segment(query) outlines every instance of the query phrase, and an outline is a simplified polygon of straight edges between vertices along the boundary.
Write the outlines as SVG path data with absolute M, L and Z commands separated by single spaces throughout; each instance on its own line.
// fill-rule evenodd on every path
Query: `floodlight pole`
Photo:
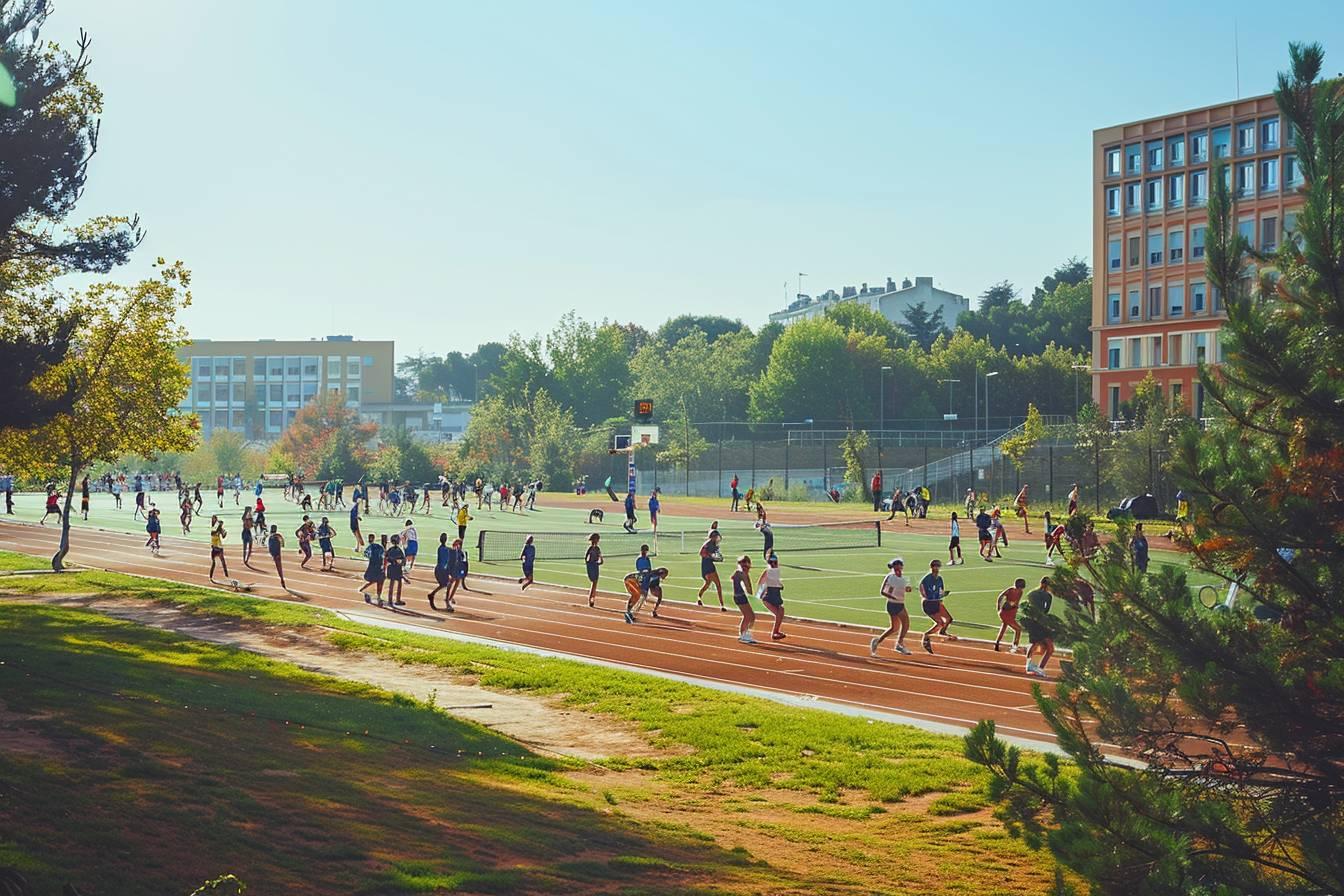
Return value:
M 683 412 L 684 424 L 684 449 L 686 454 L 685 459 L 685 496 L 689 497 L 690 450 L 689 437 L 689 416 L 683 394 L 680 399 Z
M 1070 367 L 1074 371 L 1075 385 L 1075 408 L 1074 421 L 1076 425 L 1079 409 L 1079 384 L 1078 371 L 1085 370 L 1090 370 L 1090 366 L 1083 364 L 1075 364 Z
M 880 371 L 879 421 L 879 431 L 877 461 L 877 467 L 880 472 L 882 469 L 882 460 L 883 440 L 885 428 L 885 373 L 892 368 L 889 366 L 881 366 Z

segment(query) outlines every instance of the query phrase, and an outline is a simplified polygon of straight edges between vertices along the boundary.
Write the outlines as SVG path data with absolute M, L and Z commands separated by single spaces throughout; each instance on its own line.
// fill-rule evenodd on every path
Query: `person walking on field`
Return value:
M 1053 524 L 1050 512 L 1047 510 L 1044 515 L 1044 540 L 1046 551 L 1044 563 L 1048 566 L 1054 566 L 1054 554 L 1059 553 L 1062 557 L 1063 551 L 1063 541 L 1067 530 L 1063 524 Z
M 782 595 L 783 585 L 777 556 L 772 552 L 768 555 L 766 568 L 762 573 L 757 584 L 757 594 L 774 617 L 773 627 L 771 635 L 771 640 L 783 640 L 786 636 L 781 630 L 784 614 Z
M 979 553 L 986 562 L 992 562 L 993 545 L 992 524 L 992 519 L 982 506 L 975 518 L 979 544 Z
M 465 550 L 461 539 L 455 539 L 452 543 L 448 559 L 450 585 L 446 593 L 446 600 L 445 611 L 453 612 L 455 608 L 455 597 L 458 590 L 465 587 L 465 581 L 467 569 L 467 559 Z
M 268 540 L 268 551 L 272 557 L 283 589 L 288 591 L 283 574 L 281 554 L 284 543 L 283 537 L 278 531 L 278 525 L 271 525 Z
M 160 546 L 161 525 L 158 508 L 150 509 L 146 524 L 146 530 L 148 537 L 145 546 L 149 548 L 153 556 L 159 556 Z
M 209 578 L 211 582 L 215 582 L 215 569 L 217 561 L 222 567 L 224 576 L 229 579 L 223 543 L 226 534 L 222 522 L 217 515 L 212 515 L 210 526 L 210 556 L 211 560 Z
M 877 470 L 871 480 L 871 487 L 873 502 L 873 508 L 874 512 L 880 512 L 882 508 L 881 504 L 882 496 L 883 479 L 881 470 Z
M 651 492 L 647 501 L 647 507 L 649 512 L 651 527 L 656 540 L 658 525 L 658 516 L 661 509 L 661 504 L 658 489 L 654 488 Z
M 365 543 L 360 526 L 361 515 L 359 502 L 357 500 L 352 503 L 349 512 L 349 527 L 352 534 L 356 539 L 356 552 L 361 554 Z
M 400 545 L 400 538 L 399 534 L 392 534 L 391 543 L 385 554 L 389 606 L 404 605 L 405 601 L 402 597 L 402 589 L 406 556 L 403 549 Z
M 754 525 L 761 533 L 763 537 L 763 560 L 768 560 L 774 553 L 774 536 L 773 529 L 763 513 Z
M 1029 486 L 1024 484 L 1015 498 L 1015 514 L 1023 520 L 1025 533 L 1030 534 L 1028 510 L 1028 490 Z
M 738 559 L 736 568 L 731 577 L 733 592 L 733 600 L 740 610 L 742 617 L 739 626 L 738 640 L 745 644 L 756 644 L 751 634 L 751 628 L 755 620 L 755 614 L 750 604 L 749 596 L 752 585 L 750 576 L 751 562 L 747 555 L 742 555 Z
M 930 572 L 924 576 L 919 585 L 923 612 L 929 617 L 933 624 L 922 636 L 922 645 L 926 652 L 933 653 L 931 642 L 931 635 L 936 633 L 941 635 L 948 641 L 958 640 L 957 636 L 948 633 L 948 628 L 953 621 L 953 616 L 946 610 L 944 599 L 950 592 L 946 590 L 944 582 L 940 574 L 941 562 L 935 558 L 930 565 Z
M 1025 579 L 1018 578 L 1011 587 L 1007 588 L 999 594 L 996 600 L 996 609 L 1001 622 L 993 647 L 996 652 L 1000 651 L 1001 642 L 1008 629 L 1013 629 L 1014 638 L 1008 653 L 1013 654 L 1019 653 L 1019 643 L 1022 629 L 1017 620 L 1018 611 L 1026 585 Z
M 969 487 L 966 491 L 964 502 L 966 515 L 970 517 L 973 515 L 976 498 L 976 494 L 973 487 Z
M 405 571 L 404 576 L 406 581 L 410 581 L 410 571 L 414 568 L 416 557 L 418 553 L 418 532 L 411 519 L 407 519 L 401 535 L 401 542 L 405 557 Z
M 468 507 L 465 500 L 458 509 L 456 519 L 458 534 L 458 539 L 465 540 L 467 527 L 467 523 L 473 519 L 469 514 Z
M 253 550 L 253 533 L 254 525 L 251 506 L 246 506 L 243 510 L 241 517 L 241 541 L 242 561 L 244 566 L 250 568 L 249 560 Z
M 589 535 L 589 545 L 586 550 L 584 559 L 586 575 L 590 583 L 588 598 L 588 606 L 594 608 L 598 584 L 600 567 L 603 562 L 602 554 L 598 544 L 601 536 L 597 533 Z
M 1079 486 L 1075 481 L 1068 495 L 1068 515 L 1071 516 L 1077 512 L 1079 499 Z
M 86 521 L 88 520 L 90 497 L 90 484 L 89 477 L 86 473 L 81 482 L 81 512 L 82 518 Z
M 61 512 L 59 506 L 59 495 L 54 487 L 48 486 L 46 494 L 45 512 L 39 522 L 43 527 L 48 516 L 56 516 L 59 520 Z
M 703 583 L 697 594 L 697 606 L 703 606 L 703 596 L 711 584 L 715 587 L 722 612 L 727 612 L 723 600 L 722 585 L 717 571 L 716 562 L 723 559 L 719 547 L 721 537 L 716 530 L 712 530 L 708 538 L 702 545 L 699 552 L 701 563 L 701 572 Z
M 635 526 L 637 521 L 635 513 L 636 502 L 635 497 L 635 492 L 632 488 L 627 494 L 624 500 L 625 521 L 623 525 L 625 531 L 632 534 L 636 534 Z
M 738 511 L 741 498 L 741 494 L 739 490 L 739 478 L 735 473 L 730 483 L 731 500 L 730 511 L 734 512 Z M 750 510 L 750 502 L 746 510 Z
M 335 534 L 334 528 L 330 523 L 328 517 L 324 516 L 317 528 L 316 533 L 320 548 L 322 571 L 334 571 L 335 552 L 332 540 Z
M 298 554 L 303 558 L 300 564 L 301 569 L 307 569 L 307 565 L 310 561 L 312 556 L 311 542 L 313 532 L 310 528 L 311 522 L 305 513 L 300 525 L 295 532 L 298 550 Z
M 1135 565 L 1141 572 L 1146 574 L 1149 564 L 1149 545 L 1143 530 L 1143 523 L 1136 523 L 1130 543 L 1130 548 Z
M 949 559 L 949 566 L 959 564 L 964 565 L 964 558 L 961 551 L 960 544 L 960 526 L 957 512 L 953 511 L 951 515 L 950 528 L 950 535 L 948 547 Z
M 1048 678 L 1045 668 L 1054 651 L 1054 630 L 1050 614 L 1053 598 L 1050 592 L 1050 579 L 1046 577 L 1041 579 L 1039 587 L 1028 594 L 1024 622 L 1029 640 L 1025 669 L 1026 674 L 1042 678 Z M 1039 663 L 1033 659 L 1039 652 L 1040 658 Z
M 870 655 L 877 656 L 880 644 L 892 634 L 897 634 L 895 648 L 901 655 L 910 655 L 910 651 L 904 646 L 904 639 L 909 629 L 909 618 L 905 603 L 906 595 L 913 590 L 903 575 L 904 561 L 898 557 L 888 563 L 889 573 L 885 576 L 879 593 L 886 599 L 886 608 L 890 622 L 889 627 L 870 641 Z

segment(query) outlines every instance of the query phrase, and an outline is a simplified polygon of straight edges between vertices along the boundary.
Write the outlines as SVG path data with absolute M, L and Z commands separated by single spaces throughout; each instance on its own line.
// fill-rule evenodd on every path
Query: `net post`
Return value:
M 482 529 L 478 534 L 477 544 L 478 562 L 484 563 L 484 551 L 486 538 L 486 534 L 488 530 Z
M 874 525 L 876 529 L 877 537 L 877 547 L 882 547 L 882 537 L 881 520 L 875 520 Z

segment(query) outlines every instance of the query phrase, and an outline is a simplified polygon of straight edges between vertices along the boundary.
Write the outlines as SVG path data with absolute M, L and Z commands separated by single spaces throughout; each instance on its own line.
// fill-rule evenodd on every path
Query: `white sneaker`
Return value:
M 741 643 L 748 644 L 754 644 L 756 643 L 754 639 L 750 633 L 745 633 L 740 635 L 738 639 Z
M 898 643 L 895 647 L 896 651 L 900 654 L 908 656 L 911 655 L 911 651 L 907 649 L 904 645 Z
M 1016 645 L 1011 645 L 1008 651 L 1011 654 L 1017 654 L 1020 652 L 1020 648 Z
M 879 639 L 875 637 L 870 640 L 870 656 L 874 657 L 878 656 L 878 651 Z

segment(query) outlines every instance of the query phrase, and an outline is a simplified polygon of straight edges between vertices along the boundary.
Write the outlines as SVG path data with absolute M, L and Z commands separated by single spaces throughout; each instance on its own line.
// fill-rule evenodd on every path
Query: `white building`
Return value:
M 929 314 L 942 310 L 943 320 L 948 329 L 953 329 L 961 312 L 971 310 L 967 297 L 934 287 L 932 277 L 916 277 L 913 285 L 907 277 L 898 288 L 892 278 L 887 278 L 885 286 L 870 287 L 866 282 L 860 288 L 844 287 L 841 293 L 830 290 L 816 297 L 801 295 L 784 310 L 770 314 L 768 320 L 786 325 L 823 315 L 827 308 L 841 302 L 858 302 L 880 313 L 896 326 L 906 326 L 906 311 L 922 303 Z

